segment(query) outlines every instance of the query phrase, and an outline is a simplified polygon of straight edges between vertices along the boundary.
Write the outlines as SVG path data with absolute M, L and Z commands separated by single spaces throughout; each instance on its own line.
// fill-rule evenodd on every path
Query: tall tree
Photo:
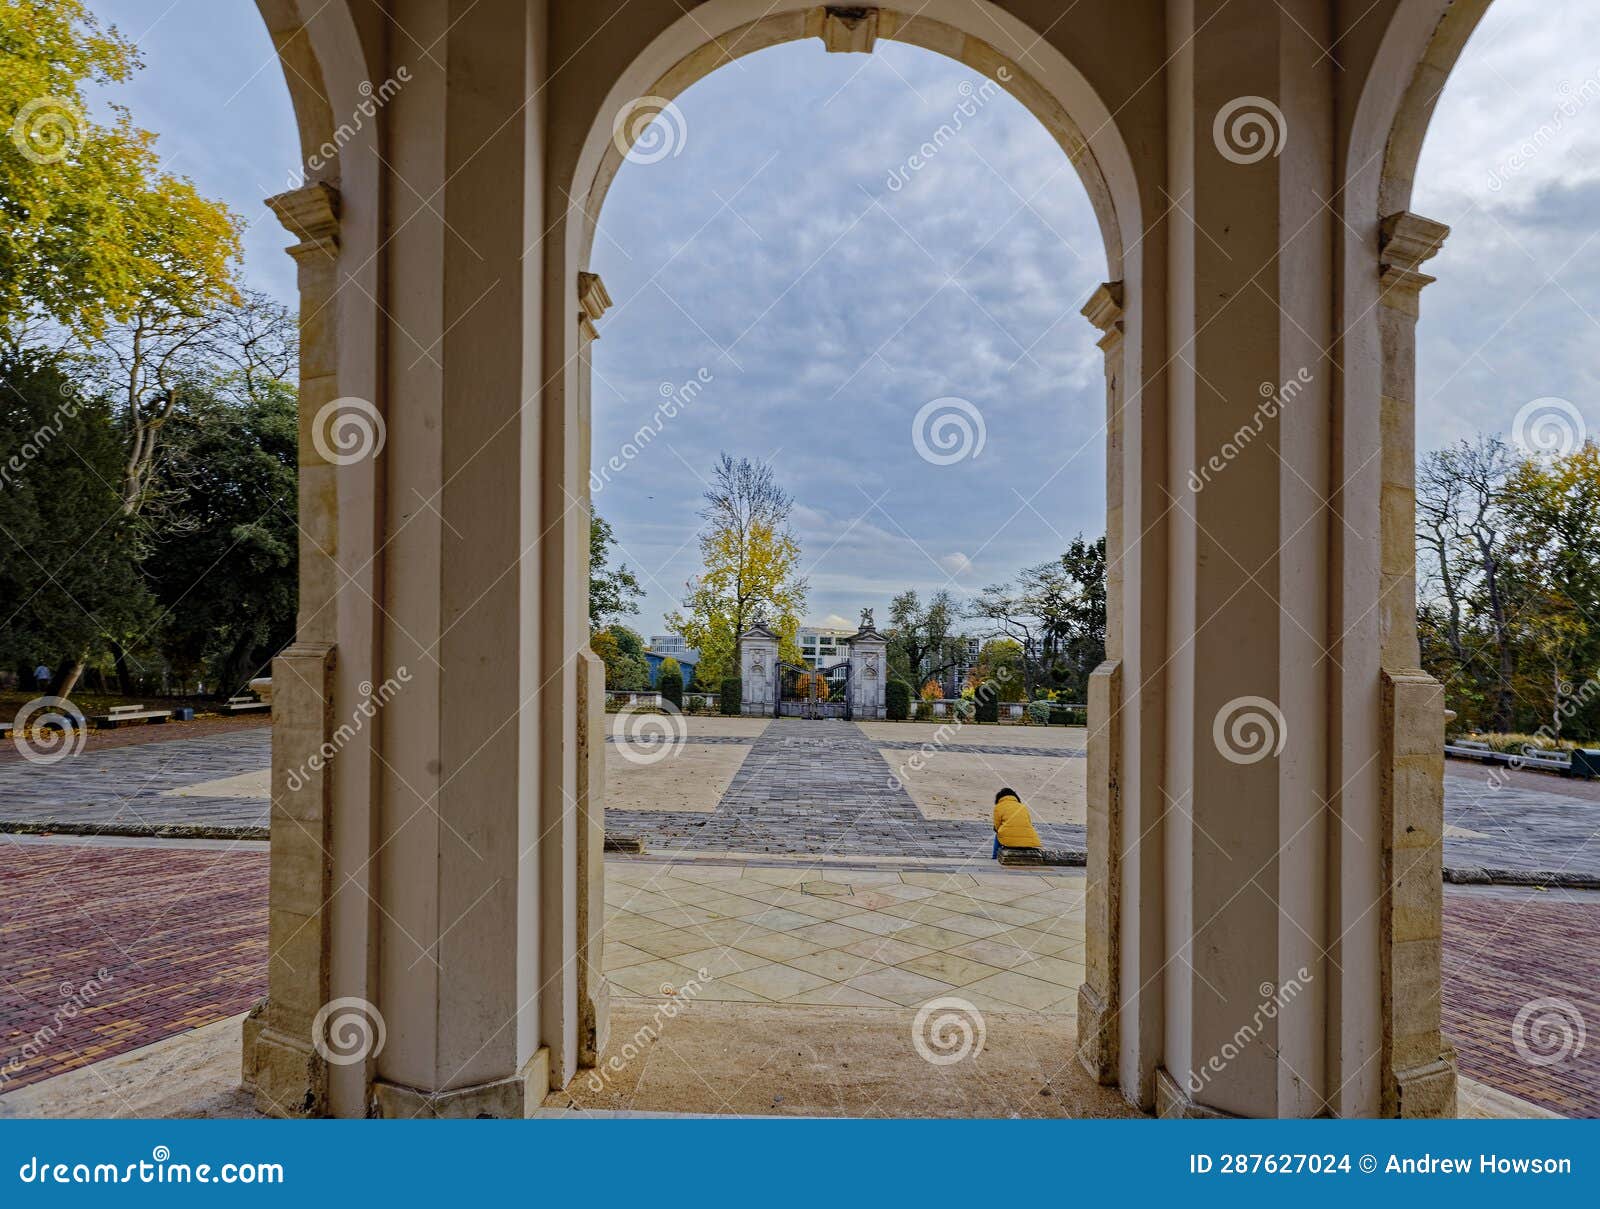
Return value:
M 702 683 L 714 683 L 740 668 L 740 635 L 759 616 L 779 634 L 781 657 L 798 663 L 801 659 L 796 639 L 809 584 L 798 572 L 800 548 L 788 525 L 794 501 L 777 483 L 771 465 L 721 454 L 701 514 L 705 524 L 699 538 L 702 572 L 687 585 L 683 609 L 668 614 L 667 625 L 701 653 L 697 676 Z
M 886 636 L 888 640 L 887 655 L 891 674 L 911 684 L 919 684 L 930 676 L 943 680 L 966 659 L 969 641 L 959 628 L 960 614 L 954 597 L 946 590 L 935 591 L 924 604 L 916 589 L 907 589 L 894 597 L 890 604 Z

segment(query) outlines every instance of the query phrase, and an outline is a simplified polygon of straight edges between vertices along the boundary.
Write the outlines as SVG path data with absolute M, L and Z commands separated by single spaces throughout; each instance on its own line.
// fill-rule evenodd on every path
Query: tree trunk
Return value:
M 108 644 L 113 656 L 118 685 L 118 691 L 125 696 L 136 695 L 126 650 L 116 640 L 109 640 Z
M 48 690 L 49 695 L 67 699 L 77 685 L 84 669 L 83 659 L 67 656 L 58 660 L 57 669 Z

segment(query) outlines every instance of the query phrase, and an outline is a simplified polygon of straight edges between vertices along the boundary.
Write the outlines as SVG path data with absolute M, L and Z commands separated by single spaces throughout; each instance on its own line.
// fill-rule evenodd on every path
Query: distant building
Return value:
M 663 656 L 671 656 L 682 662 L 686 658 L 692 661 L 698 661 L 699 656 L 697 651 L 690 649 L 684 637 L 674 634 L 654 635 L 649 639 L 647 650 Z
M 659 670 L 664 660 L 670 657 L 678 661 L 682 673 L 683 681 L 686 686 L 693 682 L 694 675 L 698 661 L 697 657 L 681 657 L 675 654 L 647 650 L 644 655 L 647 662 L 650 688 L 657 687 Z
M 802 625 L 798 632 L 797 639 L 803 659 L 814 668 L 827 668 L 848 658 L 848 639 L 856 633 L 855 628 L 827 628 Z

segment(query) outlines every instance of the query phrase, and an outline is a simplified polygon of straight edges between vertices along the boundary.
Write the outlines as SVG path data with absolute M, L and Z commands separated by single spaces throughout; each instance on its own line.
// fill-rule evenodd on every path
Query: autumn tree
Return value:
M 925 675 L 942 679 L 963 662 L 967 652 L 967 638 L 959 631 L 960 613 L 954 597 L 946 590 L 935 591 L 924 603 L 915 589 L 907 589 L 894 597 L 890 604 L 886 635 L 890 675 L 913 683 Z
M 794 501 L 778 484 L 770 465 L 743 458 L 736 461 L 724 452 L 719 460 L 700 515 L 705 523 L 699 539 L 702 569 L 687 585 L 683 608 L 667 615 L 667 626 L 701 654 L 697 678 L 711 684 L 740 669 L 740 635 L 760 616 L 780 637 L 780 657 L 798 663 L 801 658 L 796 640 L 809 584 L 798 572 L 800 548 L 788 525 Z

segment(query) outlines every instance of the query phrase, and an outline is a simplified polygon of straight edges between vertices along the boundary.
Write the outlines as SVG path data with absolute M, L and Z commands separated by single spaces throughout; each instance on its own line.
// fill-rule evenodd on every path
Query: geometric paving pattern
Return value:
M 1032 873 L 954 873 L 616 861 L 608 863 L 604 968 L 616 994 L 655 998 L 696 978 L 695 998 L 715 1001 L 912 1009 L 938 996 L 957 995 L 984 1010 L 1076 1015 L 1077 988 L 1083 980 L 1083 878 Z

